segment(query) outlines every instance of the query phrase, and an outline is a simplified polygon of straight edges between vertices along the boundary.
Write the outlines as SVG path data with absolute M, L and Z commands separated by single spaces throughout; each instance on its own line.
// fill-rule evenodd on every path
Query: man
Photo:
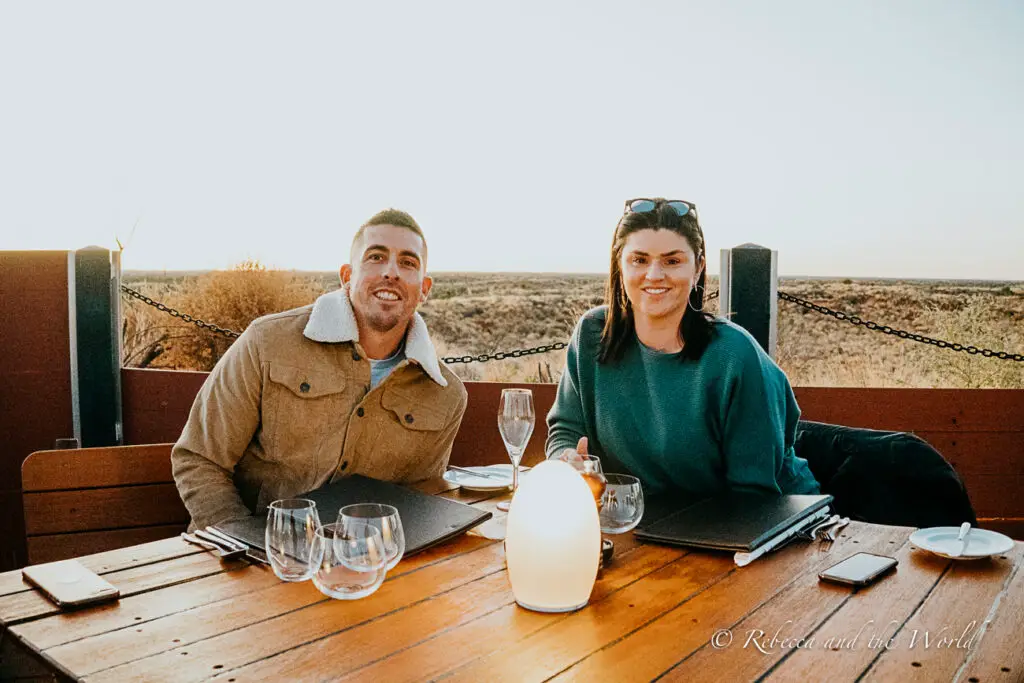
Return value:
M 443 474 L 468 398 L 460 379 L 439 363 L 425 324 L 415 309 L 427 298 L 433 282 L 426 274 L 427 247 L 420 227 L 408 213 L 391 209 L 376 214 L 358 230 L 351 244 L 350 263 L 340 267 L 342 289 L 320 296 L 313 305 L 255 319 L 217 364 L 197 395 L 184 431 L 171 452 L 172 469 L 176 484 L 195 526 L 202 527 L 263 510 L 272 501 L 297 495 L 353 473 L 396 482 L 412 482 Z

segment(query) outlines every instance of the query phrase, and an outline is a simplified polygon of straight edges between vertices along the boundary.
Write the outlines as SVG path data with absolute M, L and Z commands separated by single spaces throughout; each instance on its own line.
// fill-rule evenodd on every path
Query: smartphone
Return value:
M 50 599 L 60 607 L 74 607 L 117 599 L 120 595 L 120 590 L 75 560 L 65 560 L 56 562 L 25 567 L 22 571 L 23 577 L 30 583 L 36 586 Z
M 826 569 L 819 574 L 820 580 L 858 586 L 867 586 L 896 566 L 898 562 L 895 558 L 862 552 L 849 557 Z

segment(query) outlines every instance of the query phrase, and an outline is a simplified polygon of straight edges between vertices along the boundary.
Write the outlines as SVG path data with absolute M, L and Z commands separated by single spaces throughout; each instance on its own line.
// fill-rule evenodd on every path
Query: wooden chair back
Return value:
M 28 456 L 22 465 L 23 499 L 29 564 L 37 564 L 84 555 L 174 536 L 185 530 L 189 521 L 189 514 L 181 501 L 171 475 L 170 453 L 173 443 L 147 445 L 38 451 Z

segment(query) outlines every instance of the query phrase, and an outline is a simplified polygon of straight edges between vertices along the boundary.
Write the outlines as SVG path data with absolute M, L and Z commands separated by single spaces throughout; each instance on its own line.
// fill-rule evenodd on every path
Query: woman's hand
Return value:
M 580 438 L 575 450 L 568 448 L 564 449 L 558 457 L 558 459 L 568 462 L 580 460 L 582 456 L 588 455 L 588 437 L 585 436 Z

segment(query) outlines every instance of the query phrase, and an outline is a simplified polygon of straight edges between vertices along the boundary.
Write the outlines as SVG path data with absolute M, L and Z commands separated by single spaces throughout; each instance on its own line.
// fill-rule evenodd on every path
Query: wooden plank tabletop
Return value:
M 852 523 L 832 546 L 796 544 L 737 569 L 729 555 L 638 543 L 630 534 L 615 537 L 615 557 L 599 578 L 587 607 L 572 614 L 540 614 L 516 607 L 506 575 L 501 535 L 504 519 L 488 495 L 451 490 L 442 482 L 431 482 L 420 489 L 491 510 L 496 518 L 458 539 L 403 560 L 374 595 L 358 601 L 331 601 L 310 583 L 280 583 L 268 567 L 220 560 L 175 538 L 85 557 L 81 561 L 123 590 L 120 602 L 63 614 L 14 573 L 0 574 L 0 680 L 35 674 L 90 681 L 218 681 L 222 683 L 274 680 L 410 681 L 440 679 L 475 681 L 708 679 L 790 681 L 905 680 L 1024 681 L 1024 650 L 1019 645 L 1024 619 L 1024 543 L 1003 557 L 971 562 L 952 562 L 909 547 L 909 528 Z M 860 550 L 898 557 L 898 571 L 868 588 L 859 590 L 818 582 L 818 571 Z

